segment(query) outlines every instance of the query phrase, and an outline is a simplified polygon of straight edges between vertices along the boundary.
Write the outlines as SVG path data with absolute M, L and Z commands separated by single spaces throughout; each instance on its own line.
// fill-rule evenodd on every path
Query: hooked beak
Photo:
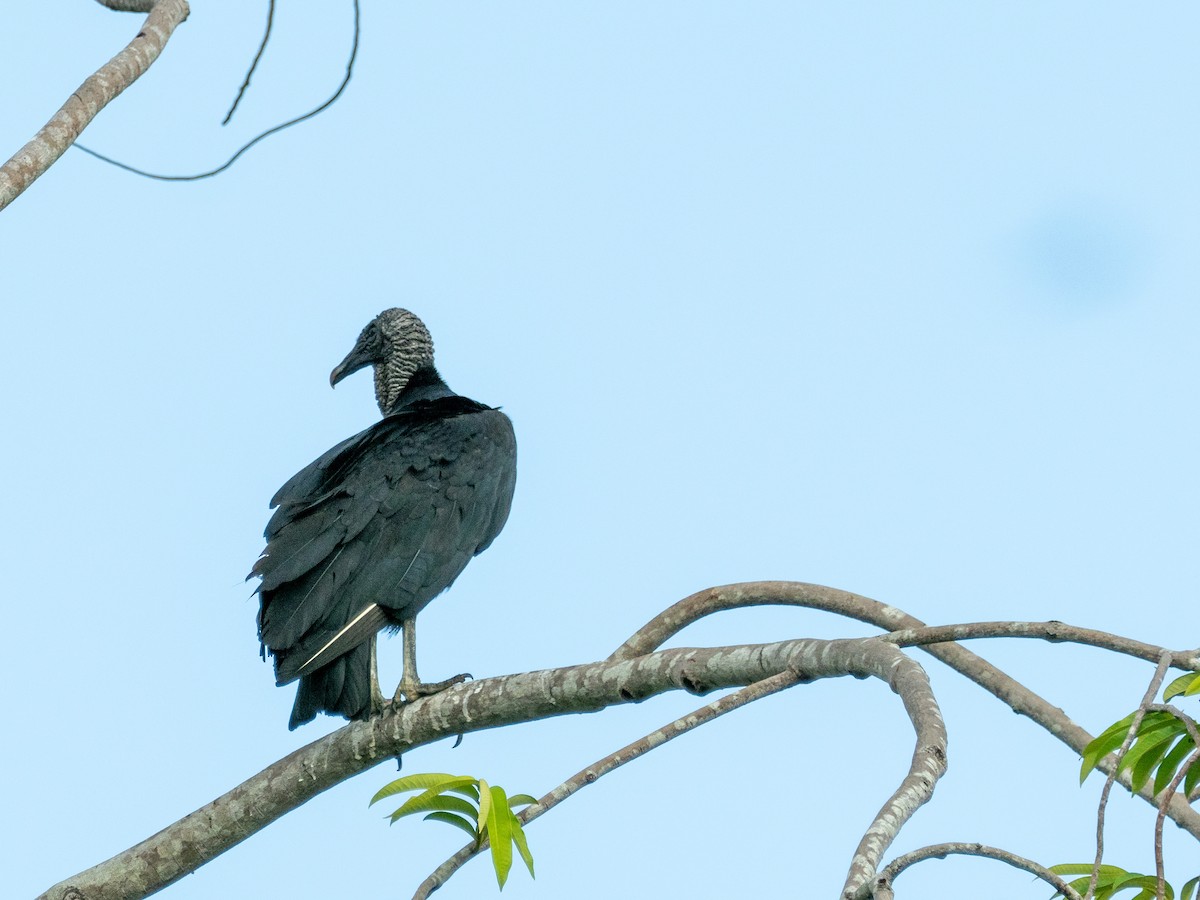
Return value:
M 330 377 L 330 383 L 332 387 L 349 375 L 365 367 L 372 365 L 375 361 L 369 347 L 359 344 L 332 370 Z

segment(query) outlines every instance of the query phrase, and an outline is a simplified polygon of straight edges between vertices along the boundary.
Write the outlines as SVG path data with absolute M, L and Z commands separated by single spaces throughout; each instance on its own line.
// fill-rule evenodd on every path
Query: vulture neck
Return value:
M 381 413 L 386 416 L 401 412 L 414 403 L 439 399 L 457 395 L 446 384 L 432 365 L 427 365 L 417 370 L 391 405 L 385 407 L 381 401 L 380 406 Z

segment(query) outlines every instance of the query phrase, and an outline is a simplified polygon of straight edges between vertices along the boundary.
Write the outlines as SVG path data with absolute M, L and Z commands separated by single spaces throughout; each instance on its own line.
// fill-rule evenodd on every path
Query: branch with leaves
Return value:
M 1195 650 L 1178 652 L 1062 623 L 984 623 L 930 627 L 893 607 L 833 588 L 790 582 L 761 582 L 708 589 L 677 603 L 645 625 L 604 662 L 480 680 L 387 711 L 379 717 L 353 723 L 306 746 L 133 848 L 48 890 L 39 900 L 132 900 L 162 889 L 325 790 L 390 758 L 448 736 L 643 700 L 673 689 L 699 694 L 726 688 L 740 688 L 591 765 L 512 817 L 500 816 L 495 793 L 475 778 L 474 826 L 464 810 L 428 806 L 428 812 L 456 814 L 472 829 L 472 842 L 434 872 L 415 896 L 426 897 L 468 859 L 489 846 L 487 828 L 505 831 L 510 864 L 515 822 L 525 825 L 609 771 L 717 716 L 775 691 L 821 679 L 847 675 L 882 679 L 899 695 L 917 737 L 908 773 L 866 830 L 853 855 L 841 896 L 847 900 L 862 900 L 877 892 L 884 853 L 916 809 L 929 799 L 946 764 L 946 730 L 926 673 L 901 647 L 917 647 L 936 656 L 1083 754 L 1094 739 L 1055 707 L 979 657 L 950 641 L 1001 637 L 1079 643 L 1159 662 L 1161 668 L 1200 669 Z M 695 620 L 721 610 L 764 604 L 803 606 L 873 623 L 887 632 L 876 637 L 836 640 L 798 640 L 728 647 L 659 649 L 664 642 Z M 1155 796 L 1155 787 L 1140 781 L 1143 770 L 1104 751 L 1088 757 L 1090 763 L 1149 800 L 1183 828 L 1200 839 L 1200 817 L 1175 790 Z M 1142 716 L 1167 715 L 1191 738 L 1188 719 L 1150 709 Z M 1178 695 L 1192 688 L 1187 676 L 1172 683 Z M 1177 758 L 1172 785 L 1187 784 Z M 446 792 L 431 793 L 409 810 Z

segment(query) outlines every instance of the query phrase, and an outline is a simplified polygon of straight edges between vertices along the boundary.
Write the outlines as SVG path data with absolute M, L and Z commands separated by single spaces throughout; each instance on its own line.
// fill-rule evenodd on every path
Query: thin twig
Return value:
M 352 47 L 344 77 L 337 89 L 326 101 L 308 112 L 264 131 L 241 147 L 223 164 L 210 170 L 190 175 L 166 175 L 154 173 L 126 164 L 79 144 L 75 144 L 76 148 L 96 158 L 126 171 L 151 179 L 163 181 L 194 181 L 211 177 L 223 172 L 233 165 L 242 155 L 259 142 L 272 135 L 316 116 L 336 102 L 350 82 L 359 47 L 360 23 L 360 0 L 353 0 L 354 14 L 354 33 Z
M 138 33 L 124 49 L 84 81 L 40 131 L 19 151 L 0 167 L 0 211 L 6 207 L 61 157 L 103 108 L 141 76 L 159 56 L 173 32 L 189 15 L 187 0 L 159 0 L 154 3 Z M 101 0 L 102 4 L 111 9 L 144 11 L 145 3 L 125 2 L 121 0 Z
M 582 788 L 655 748 L 722 715 L 756 700 L 793 686 L 800 681 L 795 672 L 787 670 L 745 687 L 704 706 L 633 742 L 578 772 L 519 813 L 516 817 L 525 825 L 552 809 Z M 412 900 L 425 900 L 469 860 L 490 847 L 486 840 L 480 844 L 468 843 L 434 870 L 417 889 Z
M 1106 806 L 1112 785 L 1115 780 L 1120 760 L 1128 750 L 1132 744 L 1149 705 L 1152 704 L 1171 664 L 1172 654 L 1164 650 L 1145 694 L 1132 720 L 1123 742 L 1114 755 L 1114 765 L 1109 772 L 1102 791 L 1097 814 L 1097 849 L 1088 888 L 1085 897 L 1089 898 L 1093 897 L 1098 882 L 1104 847 L 1104 830 Z
M 1005 850 L 978 843 L 947 842 L 918 849 L 896 858 L 881 871 L 876 881 L 874 894 L 875 900 L 893 900 L 892 885 L 901 872 L 915 864 L 931 858 L 943 859 L 949 855 L 966 855 L 984 857 L 1000 861 L 1029 872 L 1052 886 L 1068 900 L 1080 900 L 1079 894 L 1057 874 L 1035 862 Z
M 907 628 L 880 635 L 880 639 L 905 647 L 988 638 L 1019 638 L 1043 640 L 1052 643 L 1070 643 L 1097 647 L 1151 662 L 1157 662 L 1164 652 L 1169 652 L 1165 648 L 1102 631 L 1071 625 L 1058 621 L 1033 622 L 1029 621 L 997 621 Z M 1180 668 L 1200 668 L 1200 655 L 1194 650 L 1172 652 L 1171 665 Z
M 257 51 L 233 102 L 226 116 L 222 121 L 223 126 L 228 124 L 250 84 L 251 79 L 261 59 L 271 35 L 275 8 L 275 0 L 269 0 L 268 17 L 263 37 Z

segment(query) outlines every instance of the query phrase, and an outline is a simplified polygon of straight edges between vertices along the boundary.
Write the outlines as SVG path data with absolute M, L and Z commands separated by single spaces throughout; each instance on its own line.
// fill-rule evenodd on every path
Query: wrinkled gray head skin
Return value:
M 433 345 L 431 336 L 419 318 L 409 311 L 401 308 L 391 308 L 380 313 L 363 329 L 350 353 L 331 373 L 330 382 L 333 386 L 350 374 L 369 365 L 374 367 L 374 375 L 376 399 L 381 412 L 386 415 L 416 371 L 433 363 Z

